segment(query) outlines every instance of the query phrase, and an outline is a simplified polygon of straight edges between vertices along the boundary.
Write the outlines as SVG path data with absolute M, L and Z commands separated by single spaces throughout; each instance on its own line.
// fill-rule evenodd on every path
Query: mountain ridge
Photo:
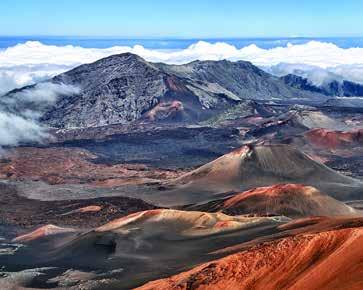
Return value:
M 52 78 L 49 82 L 78 88 L 79 92 L 63 95 L 53 104 L 40 113 L 40 122 L 49 126 L 57 128 L 95 127 L 113 124 L 126 124 L 138 120 L 150 120 L 147 113 L 159 104 L 159 108 L 152 115 L 152 121 L 161 121 L 195 123 L 209 118 L 248 99 L 265 100 L 301 99 L 326 101 L 326 95 L 300 90 L 285 84 L 282 80 L 263 71 L 249 62 L 240 61 L 232 62 L 227 60 L 215 61 L 196 61 L 182 65 L 169 65 L 161 63 L 151 63 L 132 53 L 125 53 L 110 56 L 89 64 L 84 64 Z M 5 97 L 10 98 L 16 93 L 33 88 L 26 87 L 9 93 Z

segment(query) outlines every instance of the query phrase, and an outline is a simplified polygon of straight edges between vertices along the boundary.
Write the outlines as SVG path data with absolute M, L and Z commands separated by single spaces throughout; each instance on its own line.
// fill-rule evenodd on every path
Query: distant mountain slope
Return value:
M 141 119 L 156 121 L 166 120 L 191 123 L 208 118 L 247 99 L 264 99 L 262 100 L 301 98 L 312 99 L 323 101 L 327 99 L 324 95 L 297 89 L 285 84 L 284 81 L 261 70 L 248 62 L 212 61 L 197 61 L 183 65 L 168 65 L 160 63 L 150 63 L 138 56 L 130 53 L 125 53 L 108 57 L 89 64 L 85 64 L 55 77 L 49 82 L 65 85 L 70 85 L 79 90 L 66 93 L 62 93 L 55 103 L 41 110 L 40 121 L 56 128 L 84 127 L 94 127 L 112 124 L 124 124 Z M 8 93 L 5 98 L 10 99 L 16 93 L 29 91 L 35 86 L 31 86 Z
M 244 61 L 231 62 L 226 60 L 220 61 L 196 61 L 183 65 L 171 65 L 159 64 L 160 67 L 167 72 L 182 78 L 186 78 L 195 80 L 199 82 L 203 82 L 217 84 L 242 99 L 261 99 L 265 100 L 276 99 L 303 98 L 310 98 L 315 96 L 312 94 L 308 94 L 295 89 L 288 85 L 288 86 L 278 78 L 267 73 L 253 65 L 252 63 Z
M 348 97 L 352 97 L 363 96 L 363 84 L 360 84 L 345 80 L 341 82 L 335 80 L 321 86 L 316 86 L 307 79 L 300 76 L 295 75 L 289 74 L 280 78 L 284 83 L 298 89 L 319 93 L 329 96 Z

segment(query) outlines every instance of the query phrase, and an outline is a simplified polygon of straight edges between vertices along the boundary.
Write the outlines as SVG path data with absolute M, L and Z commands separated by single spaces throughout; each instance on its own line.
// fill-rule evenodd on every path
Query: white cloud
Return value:
M 75 66 L 57 65 L 48 64 L 26 65 L 16 65 L 9 67 L 2 67 L 0 63 L 0 96 L 13 89 L 22 87 L 26 85 L 32 84 L 49 79 L 50 78 L 74 67 Z
M 326 83 L 335 80 L 339 81 L 348 80 L 358 83 L 363 83 L 363 64 L 358 64 L 340 65 L 333 67 L 322 68 L 317 66 L 303 64 L 283 63 L 278 63 L 280 64 L 269 66 L 260 67 L 270 73 L 278 76 L 282 76 L 288 74 L 294 74 L 308 79 L 314 84 L 318 86 L 324 85 Z
M 2 146 L 10 146 L 17 145 L 21 142 L 40 142 L 46 138 L 49 137 L 46 131 L 46 129 L 38 124 L 33 120 L 24 118 L 24 117 L 13 114 L 0 111 L 0 150 Z
M 333 80 L 342 81 L 344 78 L 339 74 L 334 73 L 328 69 L 321 68 L 317 66 L 302 64 L 297 64 L 282 63 L 270 66 L 260 67 L 270 73 L 279 76 L 283 76 L 288 74 L 292 74 L 300 76 L 308 79 L 313 84 L 319 86 L 324 85 L 324 84 Z
M 34 85 L 36 86 L 23 92 L 21 91 L 11 95 L 8 97 L 2 96 L 0 104 L 0 154 L 1 152 L 1 146 L 14 146 L 24 142 L 41 142 L 51 137 L 47 132 L 47 128 L 39 124 L 37 120 L 44 108 L 49 105 L 53 104 L 59 96 L 74 94 L 79 92 L 79 89 L 73 86 L 69 86 L 64 84 L 56 84 L 45 82 Z
M 222 59 L 250 61 L 256 65 L 269 69 L 269 68 L 283 63 L 284 67 L 279 68 L 281 74 L 282 68 L 286 68 L 286 73 L 290 72 L 297 65 L 305 65 L 306 75 L 312 77 L 314 82 L 323 77 L 326 70 L 326 77 L 337 77 L 363 83 L 363 48 L 353 48 L 343 49 L 331 43 L 312 41 L 305 44 L 295 45 L 290 44 L 284 47 L 265 49 L 252 45 L 238 49 L 234 46 L 223 42 L 211 43 L 201 41 L 194 44 L 185 49 L 172 51 L 166 50 L 147 49 L 139 45 L 133 47 L 119 46 L 104 49 L 100 48 L 84 48 L 70 45 L 62 46 L 45 45 L 36 41 L 30 41 L 0 51 L 0 94 L 12 88 L 19 87 L 45 79 L 84 63 L 89 63 L 107 56 L 120 53 L 129 52 L 137 54 L 150 61 L 180 64 L 196 60 L 218 60 Z
M 10 97 L 3 97 L 2 102 L 9 104 L 13 103 L 14 104 L 19 104 L 20 102 L 27 103 L 31 102 L 35 103 L 50 104 L 54 103 L 60 95 L 67 95 L 76 94 L 79 92 L 79 88 L 69 85 L 61 84 L 46 82 L 42 82 L 37 84 L 32 88 L 22 91 L 20 91 L 10 95 Z
M 328 68 L 329 71 L 338 75 L 343 76 L 345 80 L 346 79 L 354 82 L 363 83 L 363 64 L 359 63 L 355 64 L 340 65 L 335 67 Z

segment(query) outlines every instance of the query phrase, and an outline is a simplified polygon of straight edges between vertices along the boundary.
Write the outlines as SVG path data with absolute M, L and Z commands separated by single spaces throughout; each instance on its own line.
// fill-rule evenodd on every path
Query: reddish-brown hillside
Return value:
M 217 206 L 220 210 L 230 214 L 246 214 L 267 215 L 283 215 L 295 218 L 297 217 L 316 216 L 333 216 L 356 215 L 360 213 L 342 202 L 336 200 L 313 187 L 299 184 L 278 184 L 272 186 L 256 188 L 245 192 L 240 193 L 222 202 Z
M 302 234 L 258 245 L 249 249 L 197 267 L 189 271 L 167 278 L 151 282 L 137 289 L 143 290 L 160 289 L 221 289 L 225 290 L 234 289 L 337 289 L 363 289 L 363 227 L 349 228 L 309 234 Z
M 315 146 L 324 148 L 329 149 L 336 149 L 341 147 L 357 145 L 358 144 L 363 144 L 363 129 L 353 131 L 349 131 L 345 132 L 341 131 L 334 131 L 323 129 L 314 129 L 305 133 L 305 136 L 310 143 Z

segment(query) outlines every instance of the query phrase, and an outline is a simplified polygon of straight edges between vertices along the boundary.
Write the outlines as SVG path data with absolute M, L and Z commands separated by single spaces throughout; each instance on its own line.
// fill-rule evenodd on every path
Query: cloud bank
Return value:
M 139 45 L 131 47 L 125 46 L 117 46 L 105 49 L 91 48 L 84 48 L 70 45 L 62 46 L 45 45 L 37 41 L 30 41 L 0 51 L 0 95 L 8 90 L 46 79 L 84 63 L 89 63 L 110 55 L 127 52 L 131 52 L 139 55 L 149 61 L 176 64 L 181 64 L 196 60 L 215 60 L 228 59 L 233 61 L 242 60 L 250 61 L 254 64 L 272 73 L 280 75 L 291 73 L 295 73 L 308 77 L 316 84 L 322 83 L 328 79 L 345 79 L 363 83 L 363 48 L 353 48 L 343 49 L 331 43 L 313 41 L 303 44 L 296 45 L 288 44 L 287 46 L 268 49 L 264 49 L 251 45 L 239 49 L 232 45 L 223 42 L 211 43 L 201 41 L 191 45 L 185 49 L 172 51 L 168 50 L 147 49 Z
M 41 126 L 32 120 L 13 114 L 4 112 L 0 112 L 0 136 L 1 134 L 0 143 L 0 150 L 2 146 L 13 146 L 17 145 L 22 142 L 40 142 L 48 137 L 45 128 Z
M 27 142 L 42 142 L 51 137 L 47 132 L 47 128 L 38 123 L 38 119 L 42 111 L 48 106 L 53 104 L 59 96 L 74 94 L 80 91 L 75 87 L 62 84 L 45 83 L 36 84 L 34 87 L 23 92 L 21 91 L 11 95 L 12 96 L 3 96 L 0 100 L 0 154 L 2 146 L 15 146 Z

